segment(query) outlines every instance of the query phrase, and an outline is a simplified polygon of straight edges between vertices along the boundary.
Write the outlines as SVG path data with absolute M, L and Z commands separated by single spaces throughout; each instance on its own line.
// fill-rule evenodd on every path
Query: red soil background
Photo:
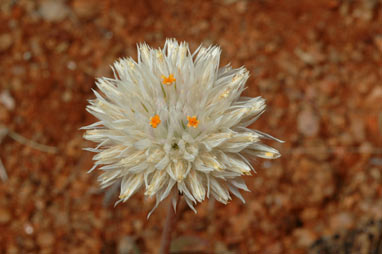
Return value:
M 94 97 L 91 91 L 96 77 L 111 76 L 110 64 L 119 57 L 136 56 L 136 43 L 145 41 L 154 47 L 162 46 L 167 37 L 188 41 L 193 51 L 200 43 L 220 45 L 223 51 L 221 63 L 238 67 L 245 65 L 251 73 L 246 96 L 263 96 L 267 101 L 267 112 L 252 126 L 286 141 L 283 145 L 271 142 L 282 154 L 281 158 L 273 161 L 257 160 L 257 175 L 245 178 L 252 192 L 243 194 L 248 203 L 242 204 L 236 199 L 226 206 L 207 200 L 197 207 L 198 215 L 182 205 L 172 247 L 173 253 L 245 253 L 305 253 L 316 239 L 352 228 L 371 219 L 382 219 L 382 2 L 377 0 L 351 1 L 327 0 L 307 1 L 245 0 L 183 1 L 51 0 L 41 1 L 19 0 L 1 0 L 0 8 L 0 157 L 4 167 L 0 188 L 0 253 L 157 253 L 167 205 L 163 203 L 147 221 L 146 216 L 153 205 L 153 200 L 145 200 L 140 193 L 127 202 L 113 207 L 117 195 L 99 190 L 96 178 L 99 172 L 85 173 L 92 165 L 92 155 L 80 149 L 93 145 L 82 139 L 80 127 L 95 121 L 85 110 L 87 100 Z

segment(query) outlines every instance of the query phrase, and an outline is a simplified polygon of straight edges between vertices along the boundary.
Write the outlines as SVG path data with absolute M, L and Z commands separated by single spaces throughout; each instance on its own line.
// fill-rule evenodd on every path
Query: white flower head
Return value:
M 246 128 L 256 120 L 265 110 L 265 101 L 260 97 L 252 98 L 240 97 L 249 75 L 246 68 L 232 69 L 229 65 L 219 69 L 220 49 L 217 45 L 206 48 L 201 46 L 192 55 L 186 42 L 179 43 L 173 39 L 167 39 L 163 49 L 153 49 L 145 44 L 138 45 L 138 62 L 131 59 L 121 59 L 113 64 L 114 78 L 101 78 L 95 83 L 103 95 L 95 91 L 96 99 L 90 101 L 86 109 L 100 121 L 85 127 L 85 139 L 98 143 L 98 147 L 87 149 L 98 154 L 92 158 L 96 161 L 94 168 L 99 167 L 103 172 L 98 179 L 104 188 L 120 180 L 120 201 L 126 201 L 141 188 L 145 189 L 145 196 L 156 198 L 156 204 L 154 208 L 172 192 L 172 203 L 176 205 L 178 193 L 183 194 L 185 201 L 196 212 L 193 205 L 211 196 L 220 202 L 225 204 L 231 199 L 230 192 L 245 202 L 238 189 L 249 191 L 241 176 L 250 174 L 253 169 L 247 158 L 255 156 L 272 160 L 280 156 L 278 151 L 260 142 L 261 138 L 269 138 L 280 141 L 264 133 Z

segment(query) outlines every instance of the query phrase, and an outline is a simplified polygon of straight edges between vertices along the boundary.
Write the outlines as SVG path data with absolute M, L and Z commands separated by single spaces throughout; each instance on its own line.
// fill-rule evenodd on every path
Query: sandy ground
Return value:
M 144 200 L 141 194 L 114 208 L 116 193 L 100 191 L 96 178 L 99 172 L 85 173 L 92 165 L 92 155 L 81 149 L 92 145 L 82 139 L 83 132 L 78 128 L 95 121 L 85 110 L 96 77 L 111 76 L 110 64 L 119 57 L 136 56 L 136 43 L 144 41 L 155 47 L 162 46 L 167 37 L 188 41 L 193 51 L 201 43 L 222 46 L 222 65 L 230 63 L 235 67 L 245 65 L 251 73 L 245 95 L 266 97 L 268 110 L 253 127 L 285 140 L 285 144 L 269 143 L 281 151 L 282 158 L 272 161 L 258 160 L 255 166 L 257 175 L 246 178 L 251 193 L 244 193 L 247 203 L 243 205 L 237 198 L 226 206 L 208 200 L 198 206 L 198 215 L 184 206 L 180 212 L 172 248 L 172 253 L 214 253 L 225 254 L 248 253 L 257 254 L 306 253 L 315 240 L 362 225 L 371 219 L 382 220 L 382 1 L 374 0 L 354 1 L 319 0 L 315 1 L 237 0 L 150 1 L 82 0 L 61 1 L 1 0 L 0 5 L 0 157 L 3 165 L 0 169 L 0 253 L 14 254 L 19 253 L 157 253 L 167 204 L 162 204 L 147 221 L 146 216 L 153 205 L 153 200 Z

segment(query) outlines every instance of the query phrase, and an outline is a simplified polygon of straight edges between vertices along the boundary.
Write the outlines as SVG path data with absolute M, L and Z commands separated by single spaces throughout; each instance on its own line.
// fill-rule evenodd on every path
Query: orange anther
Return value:
M 198 126 L 199 122 L 199 120 L 195 117 L 197 116 L 189 117 L 191 116 L 187 116 L 188 123 L 187 125 L 188 127 L 192 127 L 196 128 Z
M 163 75 L 161 76 L 162 80 L 162 83 L 166 85 L 170 85 L 177 80 L 175 79 L 173 74 L 171 74 L 167 77 Z
M 154 116 L 150 118 L 150 125 L 154 128 L 155 128 L 159 125 L 161 121 L 159 115 L 154 115 Z

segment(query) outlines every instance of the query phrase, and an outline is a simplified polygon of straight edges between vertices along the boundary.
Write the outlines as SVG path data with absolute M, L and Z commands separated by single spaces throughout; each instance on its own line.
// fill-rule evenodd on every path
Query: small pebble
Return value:
M 379 35 L 374 38 L 374 42 L 377 48 L 380 52 L 381 55 L 382 53 L 382 35 Z
M 69 13 L 69 9 L 63 1 L 57 0 L 45 0 L 47 1 L 42 1 L 39 10 L 39 12 L 41 16 L 45 21 L 52 22 L 57 22 L 61 21 L 67 17 Z
M 307 247 L 309 246 L 314 242 L 316 238 L 314 234 L 311 230 L 300 228 L 297 229 L 292 232 L 297 241 L 297 245 L 301 247 Z
M 73 61 L 69 61 L 67 65 L 67 68 L 70 70 L 75 70 L 77 68 L 77 64 Z
M 13 98 L 10 93 L 6 90 L 7 91 L 3 91 L 0 95 L 0 103 L 4 105 L 6 109 L 10 110 L 10 111 L 14 109 L 15 107 L 15 102 Z
M 96 1 L 92 0 L 74 0 L 72 3 L 72 7 L 74 12 L 79 18 L 84 19 L 92 19 L 96 17 L 94 16 L 97 16 L 99 12 L 99 9 L 100 3 Z
M 37 242 L 42 248 L 47 247 L 53 246 L 55 239 L 54 235 L 50 232 L 42 232 L 37 235 Z
M 28 223 L 24 225 L 24 230 L 26 234 L 30 235 L 34 233 L 34 229 L 32 225 Z
M 2 34 L 4 35 L 0 35 L 0 52 L 6 51 L 7 50 L 12 46 L 13 42 L 12 38 L 10 34 Z
M 118 246 L 118 254 L 137 254 L 141 253 L 135 241 L 132 237 L 126 236 L 119 241 Z
M 4 224 L 8 223 L 11 219 L 11 214 L 8 209 L 4 208 L 0 208 L 0 224 Z
M 306 136 L 311 137 L 317 135 L 319 131 L 320 127 L 320 122 L 319 117 L 315 114 L 313 110 L 309 109 L 305 109 L 297 115 L 297 123 L 299 132 Z

